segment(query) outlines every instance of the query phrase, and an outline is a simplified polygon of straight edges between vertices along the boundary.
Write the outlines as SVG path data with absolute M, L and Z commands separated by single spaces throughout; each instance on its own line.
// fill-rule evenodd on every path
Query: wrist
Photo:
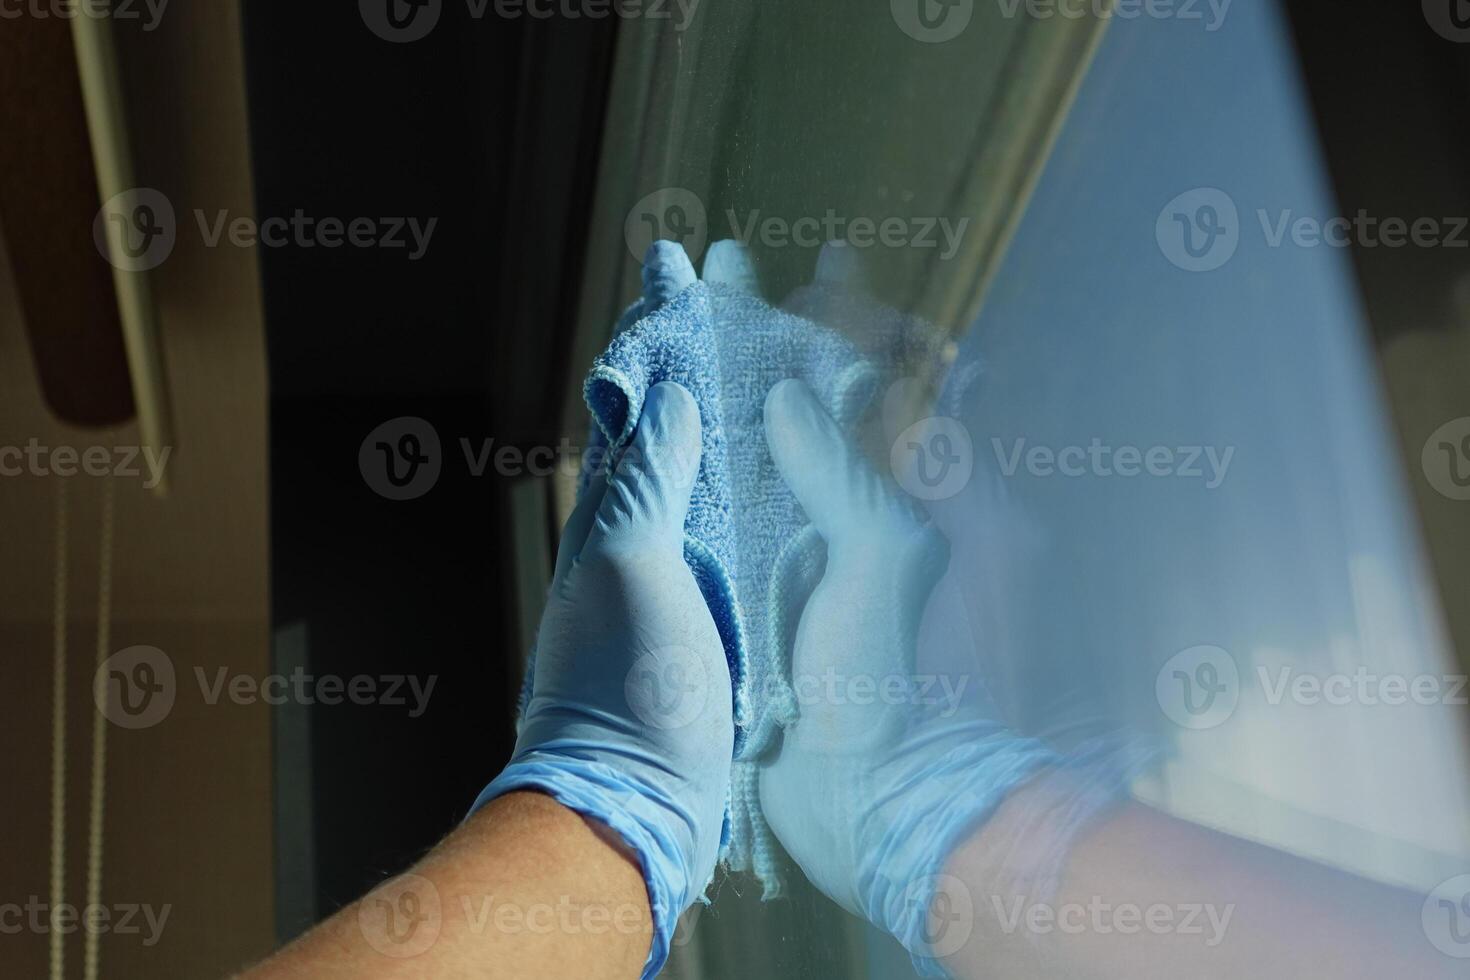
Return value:
M 696 898 L 707 877 L 696 875 L 689 856 L 693 853 L 690 814 L 658 788 L 632 775 L 600 762 L 537 750 L 519 754 L 478 796 L 471 808 L 471 815 L 491 801 L 516 792 L 530 792 L 545 795 L 600 828 L 635 865 L 643 878 L 652 921 L 652 937 L 642 976 L 653 977 L 664 965 L 679 914 Z

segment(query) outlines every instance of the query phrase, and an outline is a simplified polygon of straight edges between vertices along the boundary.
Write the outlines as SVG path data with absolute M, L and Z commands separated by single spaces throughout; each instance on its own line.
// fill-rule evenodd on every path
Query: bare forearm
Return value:
M 385 883 L 247 973 L 240 980 L 460 978 L 637 978 L 649 950 L 651 921 L 644 879 L 634 859 L 606 829 L 536 793 L 511 793 L 488 804 L 406 874 Z
M 1118 808 L 1076 843 L 1053 894 L 1022 894 L 1033 889 L 997 887 L 995 840 L 1004 838 L 1004 823 L 1025 813 L 1025 800 L 1014 800 L 951 858 L 948 871 L 965 884 L 973 901 L 975 932 L 945 963 L 950 971 L 961 977 L 1133 978 L 1145 974 L 1207 978 L 1324 976 L 1338 978 L 1449 977 L 1455 964 L 1428 943 L 1420 930 L 1421 897 L 1191 824 L 1134 803 Z

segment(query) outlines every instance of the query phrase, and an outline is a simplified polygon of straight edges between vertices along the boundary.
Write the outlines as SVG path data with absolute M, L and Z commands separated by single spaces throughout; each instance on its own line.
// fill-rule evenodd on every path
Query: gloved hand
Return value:
M 947 564 L 947 542 L 880 481 L 804 384 L 788 380 L 772 388 L 765 405 L 766 434 L 775 463 L 827 546 L 826 568 L 798 621 L 791 674 L 801 714 L 784 732 L 779 750 L 759 776 L 762 808 L 777 837 L 813 883 L 840 905 L 891 933 L 910 950 L 922 971 L 936 973 L 927 919 L 947 856 L 988 818 L 1008 792 L 1052 762 L 1051 752 L 959 702 L 956 691 L 969 677 L 924 677 L 915 673 L 915 637 L 931 593 Z
M 700 455 L 700 418 L 694 398 L 678 384 L 662 383 L 649 389 L 634 439 L 607 481 L 596 477 L 565 527 L 549 596 L 538 635 L 534 685 L 510 764 L 478 797 L 476 807 L 513 790 L 537 790 L 614 829 L 636 853 L 646 878 L 655 934 L 643 976 L 653 976 L 663 965 L 677 918 L 702 891 L 713 871 L 721 841 L 734 738 L 730 676 L 715 624 L 683 556 L 683 527 Z

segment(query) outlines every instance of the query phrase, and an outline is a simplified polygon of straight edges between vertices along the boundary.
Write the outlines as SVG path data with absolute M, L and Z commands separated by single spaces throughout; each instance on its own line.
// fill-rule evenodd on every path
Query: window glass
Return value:
M 702 6 L 684 30 L 642 23 L 625 27 L 611 94 L 609 126 L 637 139 L 608 141 L 584 291 L 584 347 L 604 344 L 617 306 L 636 294 L 640 248 L 653 236 L 681 240 L 696 258 L 722 238 L 747 244 L 766 299 L 780 305 L 816 275 L 824 240 L 846 239 L 870 302 L 912 314 L 911 329 L 948 341 L 945 370 L 931 380 L 928 411 L 955 416 L 968 436 L 972 477 L 933 511 L 952 542 L 952 565 L 970 617 L 967 637 L 927 638 L 920 660 L 971 672 L 1009 725 L 1065 746 L 1099 734 L 1133 737 L 1157 750 L 1132 790 L 1169 812 L 1384 882 L 1427 891 L 1468 857 L 1462 698 L 1398 469 L 1346 249 L 1329 242 L 1335 210 L 1281 12 L 1270 2 L 1198 8 L 1199 17 L 1032 17 L 1026 4 L 951 4 L 969 19 L 950 37 L 897 0 L 891 7 L 736 3 Z M 723 881 L 710 910 L 695 909 L 669 968 L 674 976 L 909 976 L 906 954 L 798 882 L 793 899 L 763 904 L 741 880 Z M 890 241 L 857 242 L 884 219 L 899 219 Z

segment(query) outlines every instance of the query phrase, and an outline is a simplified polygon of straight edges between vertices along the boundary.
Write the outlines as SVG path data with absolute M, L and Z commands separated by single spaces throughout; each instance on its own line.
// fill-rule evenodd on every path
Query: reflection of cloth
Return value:
M 838 422 L 851 422 L 873 398 L 876 376 L 848 342 L 816 323 L 773 309 L 733 276 L 721 282 L 699 282 L 681 247 L 662 241 L 652 244 L 644 265 L 644 295 L 625 313 L 609 346 L 595 361 L 583 392 L 595 423 L 591 442 L 618 452 L 635 429 L 647 390 L 659 381 L 677 381 L 693 394 L 702 414 L 702 455 L 686 524 L 685 557 L 708 604 L 723 642 L 731 674 L 736 740 L 724 859 L 732 869 L 754 871 L 770 897 L 780 889 L 773 839 L 757 801 L 757 757 L 772 745 L 776 731 L 796 717 L 796 700 L 789 681 L 789 646 L 773 633 L 790 625 L 807 596 L 784 589 L 785 582 L 809 586 L 812 576 L 781 572 L 778 563 L 801 564 L 803 548 L 783 549 L 808 522 L 771 462 L 763 427 L 764 398 L 776 381 L 793 376 L 806 381 Z M 530 673 L 521 708 L 529 702 Z
M 887 376 L 909 375 L 925 383 L 937 383 L 955 348 L 933 323 L 885 304 L 867 291 L 855 247 L 838 242 L 826 244 L 819 253 L 813 280 L 793 290 L 781 304 L 783 309 L 841 332 L 875 365 L 880 365 Z

